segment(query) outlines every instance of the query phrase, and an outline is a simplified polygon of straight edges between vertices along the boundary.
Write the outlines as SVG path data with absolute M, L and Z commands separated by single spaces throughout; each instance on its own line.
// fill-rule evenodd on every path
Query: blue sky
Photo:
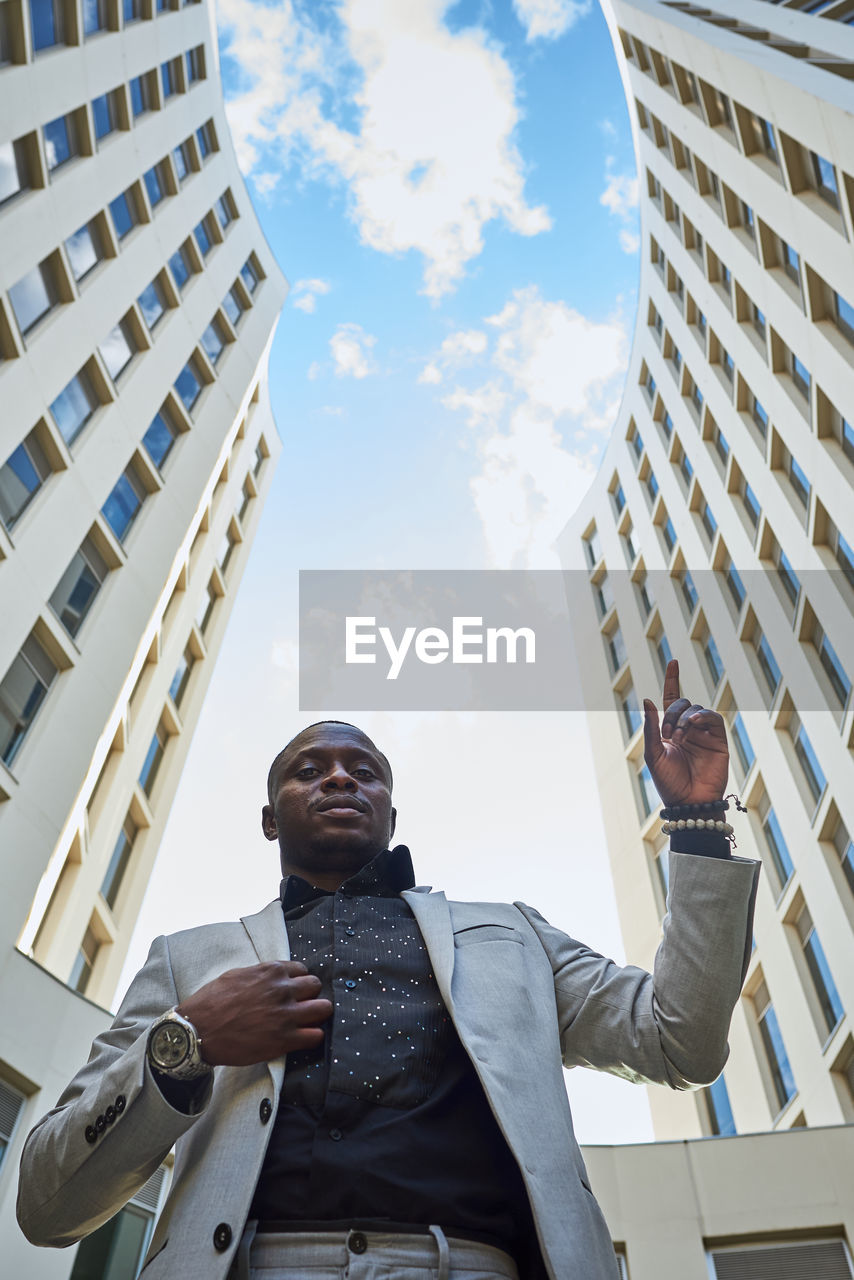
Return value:
M 288 737 L 318 715 L 297 707 L 297 573 L 306 568 L 551 568 L 557 564 L 551 545 L 591 481 L 619 403 L 635 315 L 638 268 L 637 184 L 625 103 L 605 20 L 590 0 L 334 0 L 280 0 L 271 8 L 248 0 L 218 0 L 222 71 L 234 143 L 266 236 L 292 285 L 271 353 L 271 394 L 284 447 L 132 944 L 124 981 L 142 962 L 152 935 L 260 908 L 278 889 L 277 853 L 260 836 L 258 817 L 268 762 Z M 418 878 L 459 898 L 527 901 L 597 950 L 624 960 L 584 717 L 569 714 L 377 713 L 357 717 L 393 761 L 401 840 L 411 845 Z M 640 1141 L 652 1136 L 645 1093 L 620 1081 L 576 1070 L 568 1082 L 580 1138 L 589 1142 Z

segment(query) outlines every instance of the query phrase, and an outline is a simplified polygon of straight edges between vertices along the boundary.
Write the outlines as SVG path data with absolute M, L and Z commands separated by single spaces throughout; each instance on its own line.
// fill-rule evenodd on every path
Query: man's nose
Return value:
M 322 782 L 322 788 L 333 790 L 343 788 L 354 790 L 356 789 L 356 782 L 342 765 L 335 765 L 329 772 Z

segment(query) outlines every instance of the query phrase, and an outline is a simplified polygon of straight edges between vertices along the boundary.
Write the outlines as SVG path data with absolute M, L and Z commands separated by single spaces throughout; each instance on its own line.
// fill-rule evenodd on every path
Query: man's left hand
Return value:
M 678 662 L 674 659 L 668 663 L 663 688 L 663 718 L 660 723 L 657 707 L 650 699 L 644 699 L 644 757 L 657 790 L 665 805 L 697 804 L 720 800 L 726 790 L 729 762 L 725 723 L 719 713 L 691 702 L 680 695 Z

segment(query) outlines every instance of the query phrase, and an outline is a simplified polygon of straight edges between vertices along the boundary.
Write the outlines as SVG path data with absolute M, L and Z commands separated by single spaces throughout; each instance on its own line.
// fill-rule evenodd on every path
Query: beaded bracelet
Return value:
M 746 812 L 746 808 L 734 792 L 729 796 L 716 801 L 693 804 L 667 806 L 660 811 L 660 817 L 664 820 L 662 824 L 662 833 L 667 835 L 686 830 L 710 831 L 723 835 L 735 849 L 734 828 L 720 817 L 713 816 L 727 811 L 729 807 L 729 798 L 733 800 L 737 811 Z
M 714 831 L 722 834 L 727 838 L 735 832 L 731 825 L 721 820 L 707 819 L 694 819 L 688 818 L 675 821 L 665 821 L 662 825 L 662 832 L 669 835 L 677 831 L 688 830 L 701 830 Z

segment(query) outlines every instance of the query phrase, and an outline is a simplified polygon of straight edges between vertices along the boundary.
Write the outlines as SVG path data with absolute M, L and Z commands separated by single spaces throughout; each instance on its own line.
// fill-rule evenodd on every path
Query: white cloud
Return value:
M 265 198 L 269 196 L 278 185 L 281 177 L 279 173 L 259 171 L 252 173 L 252 180 L 256 190 L 260 196 Z
M 483 354 L 488 346 L 487 334 L 480 330 L 461 330 L 453 333 L 444 339 L 437 355 L 424 368 L 418 378 L 419 383 L 438 383 L 442 380 L 444 371 L 449 367 L 460 366 L 472 357 Z
M 557 39 L 568 31 L 577 21 L 591 12 L 591 0 L 513 0 L 513 7 L 520 22 L 525 29 L 527 42 L 538 38 Z
M 470 482 L 472 498 L 480 518 L 490 560 L 499 567 L 554 567 L 553 543 L 591 481 L 603 440 L 612 426 L 622 394 L 629 347 L 627 328 L 620 315 L 599 321 L 584 316 L 564 302 L 547 300 L 536 287 L 514 291 L 500 311 L 484 320 L 496 333 L 491 349 L 482 330 L 464 331 L 480 335 L 475 345 L 481 348 L 456 370 L 453 386 L 441 396 L 444 408 L 463 414 L 471 432 L 468 445 L 477 455 L 477 469 Z M 447 341 L 449 352 L 467 345 L 453 334 Z
M 625 253 L 632 254 L 638 251 L 640 243 L 638 232 L 639 188 L 639 181 L 636 174 L 616 173 L 612 170 L 615 162 L 613 155 L 606 159 L 606 186 L 600 197 L 600 204 L 609 210 L 609 213 L 624 224 L 618 234 L 620 246 Z
M 325 295 L 330 291 L 330 285 L 328 281 L 317 278 L 298 280 L 291 290 L 292 305 L 297 308 L 307 313 L 314 313 L 316 306 L 316 300 L 318 296 Z
M 366 333 L 360 325 L 350 322 L 339 325 L 329 342 L 334 362 L 334 369 L 336 377 L 351 376 L 357 379 L 362 379 L 376 372 L 376 367 L 371 358 L 371 350 L 376 342 L 375 336 Z
M 306 375 L 309 380 L 315 380 L 322 374 L 322 366 L 320 362 L 314 361 L 309 366 Z
M 224 57 L 236 61 L 244 86 L 227 103 L 227 114 L 243 171 L 267 173 L 298 162 L 307 175 L 347 184 L 351 215 L 363 243 L 383 253 L 419 252 L 424 260 L 423 292 L 435 300 L 456 286 L 471 259 L 482 251 L 484 225 L 499 218 L 520 235 L 534 235 L 552 226 L 546 207 L 528 205 L 524 192 L 524 167 L 513 137 L 519 118 L 514 77 L 509 65 L 482 29 L 471 26 L 452 34 L 443 23 L 453 0 L 422 0 L 416 5 L 402 5 L 396 0 L 344 0 L 335 11 L 336 21 L 318 20 L 317 10 L 286 0 L 274 7 L 245 0 L 219 0 L 218 13 Z M 555 22 L 581 6 L 553 1 L 541 15 L 532 15 L 530 31 Z

